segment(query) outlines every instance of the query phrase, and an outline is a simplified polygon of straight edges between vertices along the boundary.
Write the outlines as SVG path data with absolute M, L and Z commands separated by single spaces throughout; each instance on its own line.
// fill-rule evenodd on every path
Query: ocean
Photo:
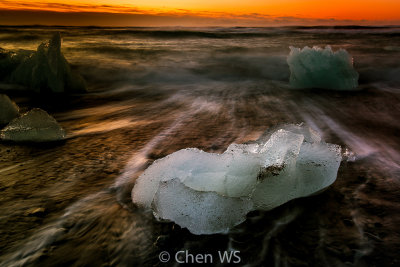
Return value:
M 250 266 L 399 266 L 400 230 L 400 27 L 361 27 L 357 26 L 249 28 L 241 27 L 183 28 L 179 27 L 139 28 L 0 26 L 0 47 L 9 50 L 35 50 L 40 43 L 50 39 L 54 33 L 60 32 L 62 39 L 62 52 L 74 71 L 85 79 L 89 93 L 57 96 L 47 96 L 2 89 L 24 112 L 36 106 L 47 110 L 67 132 L 67 139 L 61 143 L 38 145 L 0 142 L 0 260 L 2 266 L 175 266 L 196 263 L 189 255 L 204 257 L 201 263 L 218 266 L 230 265 L 218 257 L 223 252 L 236 252 L 231 265 Z M 154 161 L 183 148 L 198 148 L 208 152 L 221 153 L 232 143 L 244 143 L 258 138 L 263 132 L 287 123 L 305 123 L 321 134 L 326 142 L 339 144 L 346 153 L 334 184 L 319 195 L 294 200 L 270 211 L 254 211 L 248 214 L 246 221 L 225 234 L 195 235 L 173 223 L 156 221 L 151 212 L 144 211 L 132 204 L 131 193 L 136 178 Z M 346 49 L 353 58 L 354 67 L 359 74 L 359 86 L 352 90 L 293 89 L 289 83 L 290 70 L 286 60 L 291 47 L 328 46 L 335 50 Z M 167 263 L 161 255 L 166 252 L 171 256 Z

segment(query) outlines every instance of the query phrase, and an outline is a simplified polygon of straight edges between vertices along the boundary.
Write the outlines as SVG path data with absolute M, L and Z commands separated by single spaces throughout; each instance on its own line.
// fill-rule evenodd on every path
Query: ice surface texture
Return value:
M 302 49 L 293 47 L 290 47 L 291 51 L 287 59 L 291 74 L 290 75 L 290 85 L 294 88 L 318 88 L 338 90 L 350 90 L 356 88 L 358 85 L 358 73 L 353 67 L 353 59 L 346 50 L 340 49 L 334 53 L 329 45 L 324 49 L 317 47 L 310 48 L 306 46 Z
M 223 154 L 208 153 L 194 148 L 183 149 L 156 161 L 138 178 L 132 192 L 132 201 L 141 207 L 152 209 L 155 216 L 159 219 L 171 220 L 195 234 L 209 234 L 225 232 L 244 221 L 248 212 L 255 209 L 269 210 L 281 205 L 293 199 L 310 195 L 327 187 L 335 181 L 337 173 L 341 160 L 341 150 L 340 146 L 323 142 L 318 134 L 308 127 L 301 125 L 284 125 L 271 134 L 265 135 L 255 142 L 250 144 L 231 144 Z
M 51 92 L 55 93 L 74 92 L 81 92 L 86 91 L 83 79 L 78 75 L 72 72 L 68 63 L 61 51 L 61 38 L 59 33 L 56 33 L 49 42 L 40 44 L 35 52 L 28 51 L 8 52 L 4 50 L 0 50 L 0 70 L 4 70 L 0 78 L 10 83 L 22 85 L 35 91 L 45 93 Z
M 12 119 L 16 118 L 19 114 L 19 109 L 17 105 L 13 102 L 11 101 L 7 95 L 0 94 L 0 126 L 3 125 L 8 124 Z
M 54 118 L 50 116 L 47 112 L 38 108 L 36 108 L 11 121 L 4 129 L 0 131 L 0 138 L 7 141 L 26 142 L 45 142 L 61 140 L 65 138 L 65 132 Z

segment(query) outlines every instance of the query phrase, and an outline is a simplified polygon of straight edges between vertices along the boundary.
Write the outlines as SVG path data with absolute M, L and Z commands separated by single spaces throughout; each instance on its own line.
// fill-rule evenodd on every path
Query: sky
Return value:
M 400 0 L 333 0 L 327 1 L 305 0 L 163 0 L 117 0 L 113 1 L 107 0 L 30 0 L 24 1 L 0 0 L 0 25 L 26 25 L 41 24 L 45 25 L 96 26 L 275 26 L 298 25 L 400 25 Z

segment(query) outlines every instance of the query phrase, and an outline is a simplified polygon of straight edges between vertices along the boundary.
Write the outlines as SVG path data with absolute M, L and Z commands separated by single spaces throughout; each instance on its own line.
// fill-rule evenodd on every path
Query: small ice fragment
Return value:
M 357 158 L 355 153 L 349 149 L 347 148 L 346 147 L 345 151 L 342 152 L 342 156 L 344 160 L 345 159 L 348 162 L 355 162 Z
M 232 153 L 236 152 L 245 153 L 256 153 L 259 149 L 259 144 L 257 143 L 243 144 L 239 144 L 233 143 L 227 147 L 225 154 L 226 153 Z
M 328 46 L 324 49 L 317 47 L 310 48 L 306 46 L 302 49 L 293 47 L 290 47 L 290 53 L 287 59 L 291 74 L 289 79 L 291 87 L 296 88 L 318 88 L 338 90 L 350 90 L 356 88 L 358 85 L 358 80 L 359 76 L 357 72 L 353 67 L 353 60 L 347 51 L 343 49 L 333 52 L 330 46 Z
M 11 121 L 0 133 L 0 138 L 7 141 L 26 142 L 44 142 L 61 140 L 65 138 L 65 132 L 54 118 L 50 116 L 47 112 L 38 108 L 36 108 Z
M 263 167 L 276 166 L 284 166 L 293 163 L 296 159 L 300 149 L 300 147 L 304 139 L 304 136 L 300 134 L 297 134 L 281 129 L 272 134 L 270 138 L 261 149 L 260 152 L 264 154 L 265 159 Z
M 282 129 L 293 133 L 300 134 L 304 136 L 304 140 L 305 142 L 314 143 L 320 143 L 321 141 L 321 137 L 318 132 L 313 129 L 312 128 L 307 126 L 302 123 L 302 124 L 297 125 L 293 124 L 287 124 L 280 127 Z
M 16 118 L 19 114 L 19 109 L 17 105 L 13 102 L 10 99 L 7 95 L 1 94 L 0 95 L 0 126 L 3 125 L 8 124 L 12 119 Z

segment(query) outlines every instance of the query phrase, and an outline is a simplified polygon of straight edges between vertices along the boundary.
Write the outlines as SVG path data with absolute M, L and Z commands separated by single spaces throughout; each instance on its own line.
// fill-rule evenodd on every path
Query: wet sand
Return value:
M 162 92 L 152 93 L 137 91 L 132 95 L 123 92 L 111 95 L 103 92 L 69 98 L 64 104 L 10 95 L 22 109 L 39 106 L 49 111 L 67 131 L 70 137 L 63 142 L 44 145 L 0 143 L 0 261 L 6 266 L 22 265 L 43 266 L 67 265 L 78 266 L 173 266 L 174 262 L 166 264 L 159 262 L 158 255 L 163 250 L 172 254 L 180 250 L 188 250 L 191 254 L 210 253 L 217 259 L 217 252 L 232 248 L 240 251 L 241 265 L 260 266 L 399 266 L 400 232 L 400 186 L 399 159 L 400 143 L 398 118 L 400 114 L 399 101 L 400 95 L 397 91 L 383 92 L 372 87 L 355 92 L 263 90 L 255 86 L 245 91 L 215 90 L 205 97 L 192 92 L 182 96 L 183 101 Z M 172 223 L 157 222 L 152 215 L 136 208 L 131 202 L 130 193 L 135 180 L 152 161 L 183 148 L 196 147 L 209 152 L 223 152 L 231 142 L 240 143 L 256 139 L 264 131 L 279 124 L 305 122 L 321 132 L 325 141 L 342 145 L 356 153 L 356 161 L 342 162 L 335 184 L 319 195 L 295 200 L 269 212 L 252 212 L 246 221 L 225 235 L 196 236 Z

